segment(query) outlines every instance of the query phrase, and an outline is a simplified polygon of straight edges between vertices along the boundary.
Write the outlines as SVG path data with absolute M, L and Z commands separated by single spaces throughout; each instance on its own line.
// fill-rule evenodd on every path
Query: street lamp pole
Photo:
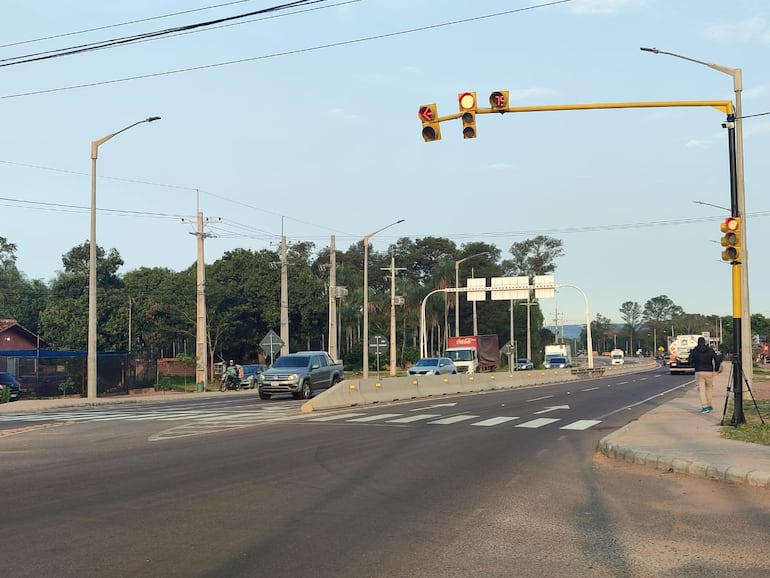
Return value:
M 744 377 L 750 386 L 753 381 L 752 336 L 749 300 L 748 265 L 748 254 L 746 224 L 744 166 L 742 121 L 742 69 L 729 67 L 692 58 L 671 52 L 663 51 L 656 48 L 640 47 L 642 51 L 671 56 L 702 65 L 732 77 L 735 96 L 735 182 L 737 197 L 737 213 L 742 219 L 742 224 L 740 232 L 742 263 L 739 268 L 740 281 L 741 317 L 742 321 L 740 334 L 742 347 L 741 362 Z
M 458 290 L 455 294 L 455 336 L 457 337 L 460 335 L 459 330 L 459 304 L 460 300 L 459 287 L 459 265 L 468 260 L 477 257 L 485 255 L 489 256 L 490 252 L 481 252 L 455 261 L 455 288 Z
M 398 224 L 402 223 L 406 219 L 400 219 L 367 235 L 363 239 L 364 248 L 363 289 L 363 345 L 362 349 L 363 371 L 363 378 L 368 379 L 368 343 L 369 339 L 368 320 L 368 294 L 369 290 L 368 277 L 369 240 L 377 234 L 382 231 Z
M 97 278 L 96 208 L 96 169 L 98 154 L 98 148 L 113 137 L 139 124 L 159 120 L 159 116 L 153 116 L 136 122 L 118 131 L 91 142 L 91 195 L 90 218 L 89 265 L 88 319 L 87 370 L 87 397 L 94 400 L 97 396 Z

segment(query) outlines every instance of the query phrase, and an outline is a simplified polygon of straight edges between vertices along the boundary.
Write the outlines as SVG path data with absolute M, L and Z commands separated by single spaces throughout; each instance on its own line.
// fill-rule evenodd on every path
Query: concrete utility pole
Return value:
M 204 244 L 205 238 L 212 236 L 204 232 L 204 217 L 198 206 L 196 222 L 196 231 L 191 233 L 197 237 L 197 265 L 196 288 L 196 382 L 198 391 L 205 393 L 208 379 L 208 349 L 205 286 L 205 269 Z M 192 222 L 183 219 L 181 223 L 190 224 Z M 196 204 L 200 205 L 197 196 Z
M 281 237 L 280 262 L 281 270 L 280 309 L 280 336 L 283 343 L 280 351 L 282 355 L 289 353 L 289 330 L 288 307 L 287 263 L 287 247 L 285 234 Z
M 338 362 L 337 339 L 336 304 L 336 255 L 335 236 L 332 234 L 330 242 L 330 274 L 328 294 L 329 302 L 329 316 L 328 325 L 329 329 L 328 342 L 328 352 L 331 358 Z
M 407 268 L 396 268 L 394 255 L 391 253 L 391 262 L 390 267 L 380 269 L 384 271 L 389 271 L 390 275 L 391 287 L 390 312 L 390 343 L 389 348 L 390 354 L 389 369 L 389 373 L 391 377 L 396 375 L 396 302 L 397 298 L 396 294 L 395 277 L 397 271 L 405 271 Z

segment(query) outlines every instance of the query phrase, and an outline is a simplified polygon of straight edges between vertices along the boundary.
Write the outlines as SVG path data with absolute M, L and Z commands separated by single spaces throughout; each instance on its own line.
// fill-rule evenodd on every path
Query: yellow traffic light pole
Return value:
M 509 106 L 509 91 L 494 91 L 489 96 L 490 108 L 479 108 L 476 99 L 476 92 L 465 92 L 458 95 L 460 112 L 439 117 L 436 104 L 423 105 L 419 108 L 418 117 L 422 123 L 422 137 L 427 142 L 441 140 L 440 123 L 457 119 L 463 119 L 463 138 L 476 138 L 475 116 L 479 114 L 493 114 L 580 110 L 648 108 L 697 107 L 712 107 L 727 114 L 727 121 L 723 126 L 728 129 L 728 135 L 730 168 L 731 214 L 738 226 L 738 239 L 741 234 L 741 218 L 738 201 L 737 170 L 735 136 L 735 110 L 732 101 L 719 100 L 709 101 L 663 101 L 565 104 L 513 107 Z M 733 371 L 734 409 L 731 425 L 737 425 L 745 422 L 742 397 L 742 370 L 740 362 L 742 354 L 741 331 L 742 327 L 741 312 L 741 250 L 740 241 L 737 246 L 728 246 L 722 257 L 731 262 L 732 275 L 733 329 Z M 734 255 L 734 257 L 724 257 L 724 255 Z
M 743 407 L 743 396 L 742 392 L 743 372 L 741 361 L 743 352 L 741 339 L 742 327 L 741 274 L 741 246 L 740 242 L 742 217 L 739 213 L 737 173 L 737 167 L 735 127 L 735 116 L 733 112 L 728 112 L 727 122 L 723 126 L 728 129 L 729 164 L 730 170 L 731 214 L 727 228 L 733 230 L 726 233 L 725 237 L 730 241 L 722 257 L 731 259 L 732 283 L 733 325 L 733 350 L 732 369 L 734 400 L 733 414 L 730 425 L 735 426 L 746 423 Z
M 733 114 L 734 110 L 732 101 L 717 100 L 711 101 L 658 101 L 636 102 L 564 104 L 511 107 L 507 106 L 501 106 L 499 99 L 497 105 L 486 108 L 477 108 L 472 112 L 476 115 L 481 114 L 496 114 L 559 111 L 643 108 L 699 107 L 713 107 L 729 115 Z M 440 117 L 435 104 L 420 106 L 418 115 L 424 127 L 437 125 L 439 123 L 462 118 L 466 112 L 459 112 Z M 423 138 L 427 141 L 440 140 L 440 130 L 434 135 L 438 138 L 432 138 L 423 131 Z M 504 94 L 502 90 L 492 94 L 491 99 L 496 95 Z M 424 110 L 429 110 L 430 121 L 426 117 Z M 504 95 L 501 100 L 507 100 Z

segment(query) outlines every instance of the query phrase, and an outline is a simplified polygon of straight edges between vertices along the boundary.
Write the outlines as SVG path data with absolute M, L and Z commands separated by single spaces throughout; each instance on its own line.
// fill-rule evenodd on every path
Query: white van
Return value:
M 613 349 L 610 354 L 611 360 L 611 365 L 624 365 L 624 354 L 623 350 L 619 349 Z

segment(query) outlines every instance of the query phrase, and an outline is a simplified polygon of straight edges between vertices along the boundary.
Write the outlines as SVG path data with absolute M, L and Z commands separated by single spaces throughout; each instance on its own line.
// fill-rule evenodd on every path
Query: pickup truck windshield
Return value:
M 275 368 L 297 368 L 299 367 L 304 368 L 308 366 L 310 358 L 309 356 L 282 356 L 276 360 L 272 367 Z

